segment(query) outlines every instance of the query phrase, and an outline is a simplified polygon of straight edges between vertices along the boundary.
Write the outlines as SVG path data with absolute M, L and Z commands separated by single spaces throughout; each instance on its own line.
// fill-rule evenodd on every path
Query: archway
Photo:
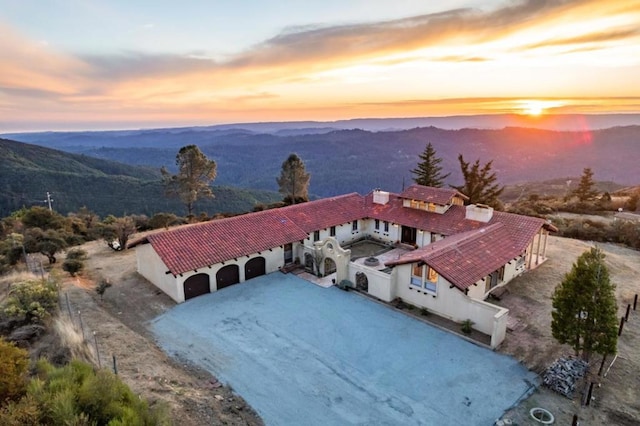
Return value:
M 325 258 L 324 263 L 324 275 L 326 276 L 336 272 L 336 265 L 335 261 L 331 258 Z
M 304 256 L 304 262 L 305 270 L 308 272 L 313 272 L 314 268 L 314 263 L 313 256 L 309 253 L 305 253 Z
M 356 289 L 364 291 L 368 291 L 368 279 L 365 273 L 361 272 L 357 272 L 355 275 L 356 285 Z
M 239 275 L 239 269 L 238 265 L 227 265 L 219 270 L 216 275 L 216 286 L 217 290 L 219 290 L 232 285 L 240 282 Z
M 246 262 L 245 267 L 245 281 L 259 276 L 265 275 L 266 271 L 266 262 L 264 257 L 256 257 Z
M 204 273 L 200 273 L 190 277 L 186 279 L 183 285 L 184 287 L 184 295 L 185 301 L 192 298 L 205 294 L 210 293 L 210 282 L 209 275 Z

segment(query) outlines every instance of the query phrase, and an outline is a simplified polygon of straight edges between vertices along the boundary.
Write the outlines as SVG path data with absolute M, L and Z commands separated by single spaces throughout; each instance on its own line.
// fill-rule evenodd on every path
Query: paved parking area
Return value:
M 231 385 L 261 416 L 267 425 L 490 425 L 529 390 L 535 376 L 513 359 L 480 347 L 356 294 L 334 288 L 321 288 L 290 274 L 286 275 L 277 272 L 200 297 L 177 306 L 154 320 L 153 330 L 160 344 L 167 353 L 185 358 L 207 369 L 222 381 Z

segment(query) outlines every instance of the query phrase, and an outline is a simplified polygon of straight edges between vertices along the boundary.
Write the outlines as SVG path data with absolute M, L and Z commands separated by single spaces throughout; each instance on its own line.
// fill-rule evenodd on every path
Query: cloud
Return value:
M 530 44 L 524 47 L 526 49 L 533 49 L 551 46 L 576 45 L 584 45 L 584 47 L 579 48 L 580 50 L 596 48 L 598 47 L 593 44 L 599 45 L 608 42 L 634 38 L 640 35 L 640 28 L 636 27 L 637 28 L 631 28 L 607 31 L 601 31 L 584 34 L 578 36 L 563 38 L 552 38 L 536 43 Z

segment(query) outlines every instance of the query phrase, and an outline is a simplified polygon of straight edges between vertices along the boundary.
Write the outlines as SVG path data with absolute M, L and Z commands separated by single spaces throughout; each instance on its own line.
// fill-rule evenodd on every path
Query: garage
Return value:
M 184 296 L 186 300 L 205 294 L 210 293 L 210 287 L 209 276 L 208 274 L 200 273 L 187 278 L 184 283 Z
M 256 277 L 261 276 L 266 274 L 266 262 L 264 257 L 257 257 L 248 261 L 245 265 L 245 281 Z
M 239 267 L 236 265 L 227 265 L 219 270 L 216 275 L 216 286 L 217 290 L 219 290 L 232 285 L 240 282 L 239 271 Z

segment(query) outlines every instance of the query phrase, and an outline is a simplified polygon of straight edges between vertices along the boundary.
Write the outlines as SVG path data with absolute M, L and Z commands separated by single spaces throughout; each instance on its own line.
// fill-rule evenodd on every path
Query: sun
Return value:
M 521 106 L 523 114 L 536 117 L 542 115 L 545 111 L 547 107 L 543 101 L 523 101 Z

